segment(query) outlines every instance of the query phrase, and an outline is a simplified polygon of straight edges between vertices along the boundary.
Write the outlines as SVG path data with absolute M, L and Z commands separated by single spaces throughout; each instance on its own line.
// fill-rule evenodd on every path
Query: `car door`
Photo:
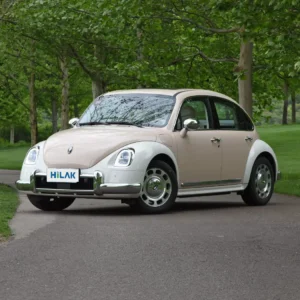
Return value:
M 220 179 L 221 173 L 221 150 L 217 141 L 212 139 L 214 138 L 215 132 L 212 127 L 212 115 L 209 102 L 208 97 L 201 97 L 198 96 L 185 99 L 181 107 L 173 135 L 177 148 L 177 157 L 179 169 L 179 175 L 181 186 L 180 188 L 198 188 L 209 186 L 216 185 Z M 197 127 L 187 131 L 187 133 L 183 138 L 180 133 L 183 127 L 183 121 L 189 118 L 196 119 L 197 121 Z
M 220 140 L 220 147 L 222 150 L 222 160 L 221 181 L 223 185 L 230 184 L 228 185 L 241 183 L 244 176 L 245 169 L 250 150 L 257 137 L 254 131 L 254 126 L 252 122 L 245 112 L 236 104 L 232 101 L 220 98 L 215 98 L 210 98 L 210 101 L 214 117 L 216 120 L 216 129 L 218 129 L 216 135 Z

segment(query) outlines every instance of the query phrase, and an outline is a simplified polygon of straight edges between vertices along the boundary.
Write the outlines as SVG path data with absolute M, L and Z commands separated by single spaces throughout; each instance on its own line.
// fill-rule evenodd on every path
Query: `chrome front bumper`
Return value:
M 37 179 L 41 179 L 46 178 L 46 174 L 35 171 L 30 177 L 30 182 L 25 182 L 20 180 L 16 181 L 16 186 L 19 191 L 29 194 L 51 196 L 68 197 L 73 196 L 79 198 L 109 198 L 113 199 L 132 198 L 138 198 L 141 188 L 141 184 L 138 183 L 134 184 L 125 184 L 113 183 L 111 184 L 103 182 L 103 176 L 101 172 L 97 171 L 92 174 L 81 174 L 80 177 L 81 180 L 87 180 L 92 181 L 92 187 L 88 189 L 79 189 L 70 188 L 72 184 L 67 184 L 69 186 L 68 188 L 63 187 L 66 184 L 57 184 L 57 188 L 42 187 L 37 185 Z M 61 185 L 63 188 L 59 188 Z

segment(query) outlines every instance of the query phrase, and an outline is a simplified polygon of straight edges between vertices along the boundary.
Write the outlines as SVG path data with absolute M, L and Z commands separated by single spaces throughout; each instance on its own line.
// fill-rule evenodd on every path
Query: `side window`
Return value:
M 176 130 L 182 130 L 184 121 L 190 118 L 196 120 L 197 122 L 194 129 L 197 130 L 203 130 L 208 129 L 210 128 L 209 123 L 208 111 L 207 109 L 206 98 L 198 99 L 200 98 L 190 98 L 184 102 L 181 108 L 176 125 Z
M 227 130 L 238 130 L 238 120 L 235 105 L 229 102 L 220 100 L 215 100 L 215 106 L 217 115 L 219 122 L 220 129 Z
M 232 130 L 251 131 L 254 129 L 254 125 L 250 119 L 242 109 L 237 105 L 226 100 L 218 99 L 214 100 L 214 101 L 216 112 L 218 118 L 219 124 L 219 128 L 222 130 Z
M 239 107 L 237 107 L 239 123 L 239 130 L 249 131 L 253 131 L 254 130 L 254 126 L 252 122 L 246 113 Z

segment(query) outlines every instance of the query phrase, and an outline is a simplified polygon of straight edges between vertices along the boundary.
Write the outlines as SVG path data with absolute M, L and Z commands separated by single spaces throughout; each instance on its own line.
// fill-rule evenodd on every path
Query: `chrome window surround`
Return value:
M 24 182 L 20 180 L 17 181 L 16 184 L 17 189 L 26 193 L 26 194 L 47 195 L 53 195 L 63 197 L 71 196 L 80 197 L 99 197 L 108 195 L 108 198 L 112 198 L 129 197 L 138 197 L 141 189 L 141 183 L 132 184 L 120 183 L 122 184 L 115 183 L 111 184 L 107 183 L 104 183 L 104 176 L 100 171 L 96 171 L 92 174 L 81 174 L 79 178 L 93 178 L 93 190 L 54 189 L 48 188 L 37 188 L 35 185 L 35 178 L 38 177 L 46 176 L 46 173 L 41 173 L 35 170 L 30 177 L 30 182 Z

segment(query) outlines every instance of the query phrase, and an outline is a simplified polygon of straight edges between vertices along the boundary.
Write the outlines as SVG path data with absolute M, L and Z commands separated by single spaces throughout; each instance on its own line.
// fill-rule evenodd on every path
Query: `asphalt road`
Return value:
M 269 205 L 265 207 L 246 207 L 237 195 L 223 196 L 180 200 L 172 212 L 164 215 L 142 216 L 132 213 L 129 207 L 116 201 L 77 200 L 69 209 L 59 213 L 47 213 L 37 210 L 24 199 L 12 224 L 16 235 L 14 239 L 0 246 L 0 299 L 6 300 L 15 299 L 72 299 L 97 300 L 102 299 L 143 300 L 165 299 L 242 300 L 246 299 L 261 300 L 300 300 L 300 198 L 274 195 Z M 0 182 L 13 182 L 17 175 L 3 170 L 0 174 Z

